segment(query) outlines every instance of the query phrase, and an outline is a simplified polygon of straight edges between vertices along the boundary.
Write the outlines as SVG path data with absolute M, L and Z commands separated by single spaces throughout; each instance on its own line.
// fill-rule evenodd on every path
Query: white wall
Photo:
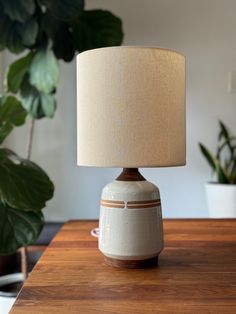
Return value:
M 159 186 L 161 190 L 164 217 L 208 217 L 204 191 L 204 182 L 209 179 L 209 169 L 200 155 L 197 144 L 201 140 L 213 149 L 216 143 L 217 119 L 221 118 L 236 134 L 236 96 L 227 93 L 227 80 L 228 72 L 236 69 L 236 0 L 231 0 L 87 0 L 87 8 L 102 8 L 111 10 L 123 19 L 125 34 L 124 45 L 151 45 L 176 49 L 185 54 L 187 58 L 187 166 L 182 168 L 160 169 L 141 169 L 145 177 Z M 58 93 L 58 110 L 53 120 L 46 119 L 37 123 L 33 150 L 33 159 L 46 169 L 55 183 L 56 190 L 54 199 L 48 203 L 45 213 L 48 220 L 63 220 L 83 218 L 97 218 L 99 213 L 99 198 L 102 187 L 108 182 L 114 179 L 120 171 L 119 169 L 101 169 L 76 167 L 76 100 L 75 77 L 75 63 L 61 65 L 61 81 Z M 11 147 L 23 154 L 25 149 L 25 142 L 26 128 L 21 128 L 14 132 L 8 142 Z

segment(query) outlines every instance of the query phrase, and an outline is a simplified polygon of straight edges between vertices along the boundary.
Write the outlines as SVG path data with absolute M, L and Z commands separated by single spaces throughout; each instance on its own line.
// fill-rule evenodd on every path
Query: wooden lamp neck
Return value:
M 115 179 L 118 181 L 146 181 L 146 180 L 141 174 L 138 169 L 139 168 L 123 168 L 123 170 L 120 175 Z

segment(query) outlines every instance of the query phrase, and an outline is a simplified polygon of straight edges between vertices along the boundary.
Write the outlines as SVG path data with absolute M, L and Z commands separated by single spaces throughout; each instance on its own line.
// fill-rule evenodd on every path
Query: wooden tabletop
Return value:
M 236 220 L 186 220 L 164 220 L 165 248 L 159 259 L 159 267 L 154 269 L 132 270 L 115 269 L 105 264 L 102 254 L 97 250 L 97 239 L 90 235 L 90 230 L 98 225 L 96 221 L 73 221 L 66 223 L 45 252 L 25 284 L 10 314 L 64 313 L 103 314 L 119 313 L 134 314 L 165 313 L 193 313 L 197 314 L 208 313 L 236 313 Z

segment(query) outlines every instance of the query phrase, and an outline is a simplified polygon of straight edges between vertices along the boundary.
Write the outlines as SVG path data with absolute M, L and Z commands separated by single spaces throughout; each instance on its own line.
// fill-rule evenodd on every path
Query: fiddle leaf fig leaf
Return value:
M 73 59 L 75 52 L 74 44 L 73 41 L 72 34 L 70 30 L 70 26 L 67 22 L 63 21 L 60 20 L 56 18 L 48 11 L 42 15 L 42 27 L 49 37 L 51 38 L 52 42 L 52 49 L 55 55 L 58 59 L 62 59 L 67 62 L 71 61 Z M 62 41 L 62 37 L 63 38 L 67 39 L 66 40 L 66 45 L 63 39 Z
M 45 116 L 51 118 L 53 117 L 56 109 L 56 101 L 54 96 L 50 94 L 41 93 L 40 96 L 40 104 L 42 108 L 42 110 Z
M 30 66 L 29 73 L 29 78 L 30 84 L 37 88 L 39 92 L 40 91 L 46 93 L 51 93 L 56 87 L 58 83 L 59 79 L 59 65 L 57 60 L 53 52 L 50 48 L 45 48 L 47 49 L 42 49 L 37 52 L 34 56 Z
M 5 139 L 10 133 L 14 127 L 15 126 L 19 126 L 23 124 L 24 124 L 27 113 L 22 106 L 19 100 L 13 96 L 0 96 L 0 144 L 2 144 Z
M 1 33 L 0 40 L 0 46 L 8 48 L 12 53 L 17 53 L 15 54 L 22 52 L 25 48 L 22 42 L 22 37 L 21 39 L 20 32 L 21 24 L 17 22 L 13 21 L 10 20 L 9 17 L 5 15 L 1 15 L 0 18 L 0 35 Z
M 26 212 L 18 209 L 13 208 L 4 203 L 0 202 L 0 255 L 15 253 L 18 248 L 34 243 L 37 239 L 43 226 L 44 222 L 43 215 L 41 211 L 37 212 L 30 211 Z
M 23 24 L 21 24 L 20 31 L 21 36 L 22 38 L 22 42 L 24 46 L 29 47 L 33 46 L 35 43 L 37 38 L 39 27 L 37 21 L 33 18 L 32 18 L 28 20 Z
M 44 117 L 48 117 L 52 118 L 54 115 L 56 108 L 56 100 L 53 94 L 47 94 L 39 91 L 29 83 L 28 78 L 27 74 L 23 80 L 21 87 L 20 94 L 22 105 L 31 116 L 36 119 L 40 119 Z
M 52 198 L 54 190 L 54 186 L 53 184 L 45 172 L 41 168 L 31 161 L 21 158 L 13 152 L 7 149 L 2 148 L 0 151 L 0 202 L 4 203 L 13 208 L 20 209 L 26 211 L 38 211 L 45 207 L 47 201 Z
M 49 0 L 40 0 L 41 3 L 47 7 L 52 14 L 53 15 L 57 18 L 66 21 L 71 20 L 77 17 L 80 12 L 84 9 L 84 0 L 59 0 L 55 1 Z
M 80 52 L 91 49 L 108 46 L 116 46 L 121 44 L 123 39 L 122 24 L 121 20 L 110 12 L 103 10 L 91 10 L 87 11 L 83 11 L 76 20 L 73 21 L 72 26 L 72 31 L 74 42 L 76 49 Z
M 34 0 L 9 0 L 5 1 L 2 1 L 3 9 L 4 7 L 4 12 L 9 16 L 11 20 L 15 21 L 22 22 L 26 21 L 30 16 L 34 14 L 36 8 Z
M 19 89 L 23 79 L 27 71 L 28 71 L 34 54 L 30 51 L 25 57 L 21 58 L 14 62 L 10 65 L 7 71 L 5 82 L 6 90 L 14 93 L 17 93 Z

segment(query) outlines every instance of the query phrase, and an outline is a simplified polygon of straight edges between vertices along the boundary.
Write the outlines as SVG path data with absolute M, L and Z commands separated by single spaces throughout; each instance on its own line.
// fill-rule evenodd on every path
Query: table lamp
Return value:
M 141 167 L 168 167 L 185 165 L 186 150 L 185 137 L 185 57 L 177 52 L 166 49 L 130 46 L 132 47 L 113 47 L 90 50 L 79 54 L 77 58 L 77 115 L 78 165 L 87 166 L 124 168 L 116 180 L 105 186 L 102 192 L 101 201 L 99 227 L 99 248 L 110 265 L 127 268 L 143 268 L 157 265 L 159 254 L 163 248 L 163 233 L 161 204 L 159 190 L 155 185 L 145 180 L 137 169 Z

